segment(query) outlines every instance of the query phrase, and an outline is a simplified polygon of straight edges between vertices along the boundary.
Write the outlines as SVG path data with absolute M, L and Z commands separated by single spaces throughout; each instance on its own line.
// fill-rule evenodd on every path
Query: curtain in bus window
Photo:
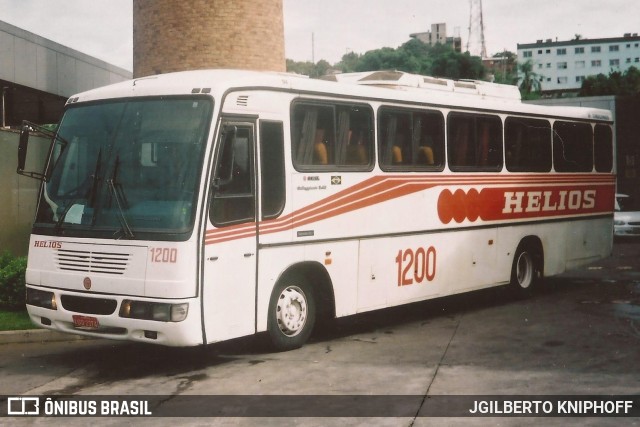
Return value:
M 448 128 L 449 126 L 449 160 L 450 166 L 453 170 L 473 166 L 472 160 L 475 156 L 472 145 L 471 136 L 473 123 L 473 119 L 469 116 L 457 115 L 452 113 L 449 117 Z
M 417 166 L 425 167 L 425 169 L 440 169 L 443 165 L 444 155 L 443 157 L 444 139 L 443 135 L 444 127 L 444 120 L 442 114 L 438 112 L 422 112 L 414 114 L 414 133 L 416 141 L 416 153 L 414 157 Z
M 346 137 L 346 151 L 342 164 L 346 166 L 360 166 L 359 169 L 363 166 L 368 166 L 371 162 L 371 155 L 373 151 L 371 146 L 372 142 L 371 125 L 373 118 L 372 111 L 366 107 L 354 106 L 348 108 L 348 129 Z
M 316 137 L 316 133 L 318 113 L 317 109 L 308 107 L 306 108 L 298 107 L 299 111 L 295 116 L 296 124 L 295 122 L 296 127 L 300 126 L 300 131 L 296 134 L 297 140 L 295 141 L 298 144 L 296 158 L 298 164 L 307 165 L 312 163 L 313 155 L 313 145 Z M 302 114 L 302 121 L 300 122 L 299 115 Z
M 338 111 L 338 120 L 337 143 L 337 151 L 336 155 L 337 159 L 337 164 L 345 164 L 347 157 L 347 148 L 349 143 L 350 119 L 350 113 L 349 109 L 345 108 L 339 108 Z
M 559 172 L 591 172 L 593 169 L 593 137 L 591 124 L 561 121 L 556 121 L 553 126 L 554 131 L 553 144 L 553 160 L 555 170 Z
M 595 126 L 594 137 L 595 168 L 597 172 L 611 172 L 613 165 L 613 139 L 611 127 L 608 125 L 598 124 Z
M 397 117 L 390 114 L 383 114 L 381 121 L 382 128 L 380 146 L 381 144 L 381 153 L 383 153 L 382 161 L 383 165 L 391 165 L 395 163 L 401 162 L 401 153 L 397 152 L 394 157 L 393 149 L 395 146 L 396 139 Z

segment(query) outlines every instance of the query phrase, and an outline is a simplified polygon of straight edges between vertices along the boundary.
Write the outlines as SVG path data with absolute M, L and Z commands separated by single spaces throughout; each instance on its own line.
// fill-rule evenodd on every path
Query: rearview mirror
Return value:
M 56 133 L 48 129 L 25 120 L 22 125 L 19 138 L 18 151 L 18 164 L 16 172 L 21 175 L 44 181 L 48 179 L 45 168 L 51 155 L 54 144 L 57 140 L 61 143 L 63 149 L 68 143 L 63 139 L 56 135 Z M 48 150 L 47 161 L 43 167 L 42 165 L 42 172 L 26 172 L 25 168 L 27 160 L 27 155 L 29 140 L 33 131 L 50 138 Z
M 19 139 L 18 154 L 18 162 L 17 173 L 19 174 L 24 171 L 26 160 L 28 141 L 31 129 L 30 125 L 24 122 L 21 130 Z

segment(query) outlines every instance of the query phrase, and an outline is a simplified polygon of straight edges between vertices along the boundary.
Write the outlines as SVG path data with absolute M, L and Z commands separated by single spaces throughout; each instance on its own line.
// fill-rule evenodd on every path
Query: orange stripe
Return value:
M 615 177 L 611 175 L 577 174 L 553 175 L 546 174 L 542 175 L 478 175 L 470 174 L 444 177 L 424 175 L 390 175 L 376 176 L 368 179 L 279 218 L 260 222 L 260 235 L 269 234 L 289 230 L 384 202 L 438 186 L 465 186 L 474 185 L 478 186 L 495 185 L 532 185 L 573 184 L 610 185 L 615 182 Z M 206 230 L 205 244 L 217 243 L 247 237 L 256 237 L 256 223 L 252 222 L 216 229 Z

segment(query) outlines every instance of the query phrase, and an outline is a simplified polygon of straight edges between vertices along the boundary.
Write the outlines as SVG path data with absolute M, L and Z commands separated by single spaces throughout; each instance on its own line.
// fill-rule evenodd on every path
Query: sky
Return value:
M 297 61 L 326 60 L 333 65 L 346 53 L 353 52 L 360 54 L 384 47 L 396 48 L 410 39 L 410 34 L 429 31 L 433 23 L 446 23 L 448 36 L 461 35 L 463 51 L 469 37 L 470 0 L 283 0 L 286 57 Z M 578 34 L 585 38 L 619 37 L 626 33 L 640 33 L 640 21 L 638 17 L 638 0 L 483 0 L 483 13 L 485 44 L 489 55 L 506 50 L 516 52 L 518 43 L 533 43 L 540 39 L 571 40 Z M 132 0 L 0 0 L 0 20 L 128 70 L 132 70 Z

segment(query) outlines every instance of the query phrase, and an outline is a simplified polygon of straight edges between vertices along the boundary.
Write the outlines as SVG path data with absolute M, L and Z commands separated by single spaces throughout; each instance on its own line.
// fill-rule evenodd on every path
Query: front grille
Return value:
M 58 249 L 56 257 L 57 265 L 59 269 L 69 271 L 75 271 L 110 274 L 121 275 L 125 273 L 130 261 L 131 255 L 126 253 L 116 253 L 72 250 Z
M 61 301 L 62 305 L 66 310 L 85 314 L 108 315 L 115 312 L 117 305 L 117 301 L 112 299 L 98 298 L 83 297 L 67 295 L 61 295 Z

